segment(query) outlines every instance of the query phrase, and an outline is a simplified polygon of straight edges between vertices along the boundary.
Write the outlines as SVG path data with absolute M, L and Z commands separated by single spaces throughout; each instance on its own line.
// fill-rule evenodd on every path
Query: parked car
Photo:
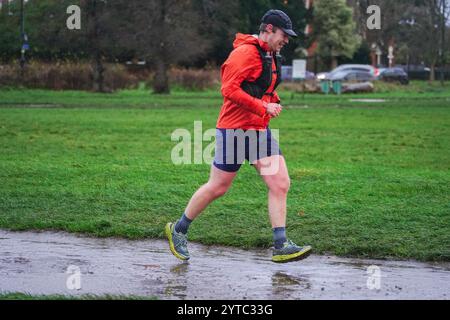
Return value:
M 282 80 L 285 81 L 293 81 L 293 79 L 292 74 L 293 70 L 292 66 L 282 66 Z M 306 75 L 306 80 L 310 80 L 315 79 L 315 75 L 313 72 L 307 71 L 306 72 L 305 77 Z
M 409 83 L 409 78 L 407 73 L 401 68 L 382 68 L 384 69 L 380 69 L 380 73 L 376 80 L 379 80 L 389 82 L 398 82 L 404 85 L 410 84 Z
M 402 65 L 398 64 L 400 65 L 395 65 L 395 68 L 400 68 L 404 70 L 405 71 L 420 71 L 429 72 L 432 70 L 429 68 L 422 64 L 418 65 L 411 65 L 413 64 L 407 65 Z
M 430 77 L 431 69 L 422 64 L 420 65 L 415 65 L 409 64 L 411 65 L 397 65 L 394 67 L 399 68 L 400 68 L 408 74 L 408 79 L 411 80 L 428 80 Z
M 349 70 L 345 70 L 334 73 L 329 76 L 329 80 L 334 81 L 351 81 L 364 82 L 371 81 L 375 80 L 375 76 L 369 72 L 365 71 L 359 71 L 353 70 L 347 69 Z
M 328 73 L 321 73 L 317 74 L 316 79 L 320 81 L 321 80 L 337 80 L 348 81 L 352 80 L 359 81 L 369 81 L 373 80 L 377 77 L 379 73 L 378 69 L 370 65 L 354 64 L 346 64 L 338 67 Z

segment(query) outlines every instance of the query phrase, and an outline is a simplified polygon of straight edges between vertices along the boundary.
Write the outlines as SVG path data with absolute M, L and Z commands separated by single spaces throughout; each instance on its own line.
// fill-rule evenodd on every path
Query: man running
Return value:
M 296 37 L 290 18 L 281 10 L 269 10 L 262 18 L 259 35 L 246 35 L 238 33 L 234 42 L 234 49 L 221 67 L 222 86 L 221 91 L 224 98 L 224 102 L 217 123 L 215 157 L 211 169 L 209 181 L 198 189 L 190 200 L 181 218 L 174 223 L 167 223 L 165 230 L 172 253 L 181 260 L 188 260 L 190 257 L 187 246 L 187 232 L 192 221 L 213 201 L 226 193 L 244 160 L 249 161 L 256 169 L 268 187 L 268 211 L 273 230 L 274 245 L 272 257 L 273 262 L 288 262 L 305 258 L 312 251 L 310 246 L 298 246 L 286 237 L 286 204 L 290 181 L 285 160 L 268 126 L 271 118 L 278 117 L 282 110 L 279 98 L 275 90 L 281 81 L 281 57 L 278 52 L 289 42 L 289 36 Z

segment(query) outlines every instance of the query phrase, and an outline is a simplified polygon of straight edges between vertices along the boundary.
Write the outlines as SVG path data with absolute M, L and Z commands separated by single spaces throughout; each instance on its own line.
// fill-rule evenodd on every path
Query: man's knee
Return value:
M 227 184 L 224 183 L 220 184 L 210 184 L 209 189 L 212 195 L 216 198 L 220 197 L 226 194 L 230 187 L 230 184 Z
M 282 195 L 287 194 L 289 190 L 290 186 L 290 181 L 289 177 L 275 177 L 268 185 L 268 186 L 271 192 Z

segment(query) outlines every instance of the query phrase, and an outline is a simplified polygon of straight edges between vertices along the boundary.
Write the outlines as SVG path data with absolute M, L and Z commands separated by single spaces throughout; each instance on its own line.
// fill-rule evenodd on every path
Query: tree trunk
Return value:
M 332 56 L 331 61 L 331 69 L 329 70 L 334 70 L 338 65 L 337 57 L 336 56 Z
M 156 69 L 153 86 L 153 92 L 156 94 L 169 94 L 170 92 L 168 78 L 168 66 L 166 62 L 162 59 L 157 59 L 156 64 Z
M 93 90 L 96 92 L 104 92 L 103 76 L 104 68 L 102 64 L 101 57 L 101 49 L 99 48 L 100 32 L 99 14 L 99 10 L 101 10 L 98 5 L 97 0 L 93 0 L 90 4 L 90 16 L 92 20 L 92 30 L 90 36 L 90 43 L 92 50 L 92 54 L 93 62 L 92 60 L 93 68 Z
M 445 0 L 441 2 L 442 7 L 441 26 L 441 38 L 440 59 L 440 64 L 441 68 L 440 77 L 441 86 L 444 86 L 445 84 L 444 74 L 445 60 L 444 56 L 445 52 L 445 41 L 446 29 L 447 11 L 447 4 Z
M 168 66 L 165 42 L 164 43 L 166 32 L 165 27 L 167 14 L 166 9 L 167 2 L 163 0 L 160 0 L 159 24 L 160 30 L 160 34 L 159 45 L 156 52 L 155 63 L 155 74 L 153 86 L 153 93 L 158 94 L 169 94 L 170 92 L 168 77 Z
M 435 81 L 435 62 L 433 62 L 430 67 L 431 71 L 430 69 L 430 77 L 429 81 L 431 82 Z
M 102 63 L 100 54 L 98 53 L 97 52 L 95 59 L 93 69 L 94 69 L 93 78 L 94 81 L 93 86 L 94 91 L 99 92 L 103 92 L 105 91 L 104 84 L 104 68 Z

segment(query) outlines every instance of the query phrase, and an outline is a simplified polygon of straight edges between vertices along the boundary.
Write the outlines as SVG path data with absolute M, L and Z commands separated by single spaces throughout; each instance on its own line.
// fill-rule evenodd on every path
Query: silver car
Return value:
M 375 80 L 379 73 L 379 70 L 370 65 L 354 64 L 346 64 L 338 67 L 332 71 L 328 73 L 318 73 L 316 79 L 319 80 L 325 80 L 338 81 L 336 80 L 345 81 L 370 81 Z

